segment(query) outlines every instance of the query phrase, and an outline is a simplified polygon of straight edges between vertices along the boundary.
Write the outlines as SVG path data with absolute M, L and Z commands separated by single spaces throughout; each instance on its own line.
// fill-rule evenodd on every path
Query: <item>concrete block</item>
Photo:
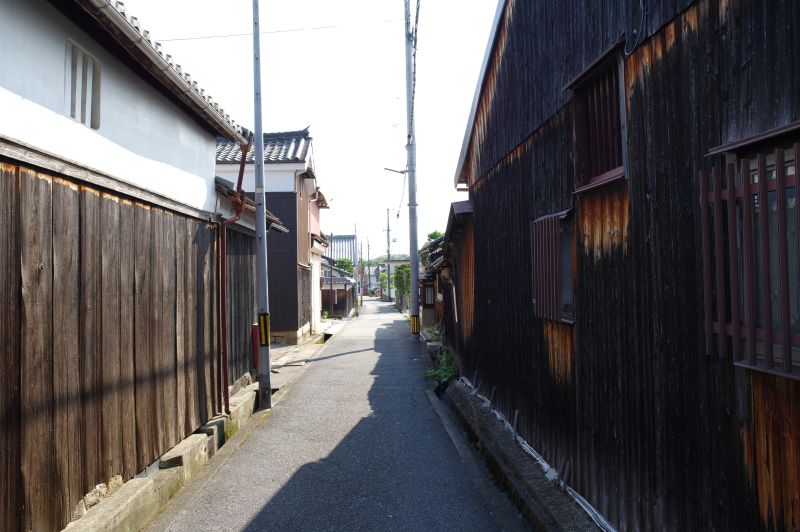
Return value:
M 152 493 L 159 512 L 171 498 L 175 496 L 178 492 L 185 484 L 188 477 L 184 473 L 183 468 L 178 467 L 169 469 L 162 469 L 152 477 L 153 484 Z
M 205 434 L 198 434 L 196 433 L 189 436 L 163 455 L 160 460 L 160 469 L 181 468 L 184 480 L 190 479 L 198 472 L 201 467 L 207 463 L 209 458 L 208 445 L 209 437 Z
M 220 449 L 225 442 L 226 426 L 228 424 L 228 420 L 227 416 L 215 416 L 199 429 L 199 432 L 206 434 L 209 438 L 209 455 L 212 456 Z
M 125 531 L 137 531 L 141 529 L 157 514 L 161 507 L 154 495 L 153 480 L 148 478 L 135 478 L 128 481 L 114 493 L 95 506 L 88 510 L 82 518 L 69 524 L 65 530 L 72 532 L 94 531 L 98 532 Z

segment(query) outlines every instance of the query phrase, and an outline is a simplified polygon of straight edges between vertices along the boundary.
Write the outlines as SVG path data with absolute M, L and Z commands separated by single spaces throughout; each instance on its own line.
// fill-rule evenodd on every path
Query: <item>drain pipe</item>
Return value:
M 220 290 L 220 320 L 222 367 L 222 387 L 225 413 L 230 415 L 229 394 L 228 348 L 227 289 L 227 226 L 240 220 L 245 203 L 242 188 L 243 175 L 247 157 L 252 143 L 252 136 L 246 145 L 241 145 L 242 155 L 237 182 L 236 195 L 231 198 L 235 214 L 222 220 L 220 224 L 220 248 L 219 252 L 220 262 L 219 274 L 220 278 L 219 284 Z

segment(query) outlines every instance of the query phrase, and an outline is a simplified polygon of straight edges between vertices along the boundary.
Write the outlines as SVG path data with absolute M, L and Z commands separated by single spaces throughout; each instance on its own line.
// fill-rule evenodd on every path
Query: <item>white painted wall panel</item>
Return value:
M 73 24 L 49 3 L 42 0 L 1 0 L 0 5 L 0 87 L 69 120 L 68 91 L 69 76 L 66 59 L 67 41 L 72 40 L 99 61 L 101 66 L 101 116 L 99 129 L 95 131 L 84 125 L 74 123 L 87 131 L 60 126 L 57 131 L 47 131 L 47 135 L 65 134 L 67 130 L 85 142 L 91 142 L 94 149 L 114 149 L 109 143 L 140 157 L 139 161 L 152 171 L 156 166 L 141 161 L 148 160 L 173 169 L 162 175 L 142 176 L 150 190 L 174 189 L 174 184 L 153 185 L 153 181 L 171 179 L 176 170 L 213 182 L 215 158 L 215 136 L 155 88 L 134 73 Z M 11 101 L 6 93 L 3 102 L 3 119 L 0 123 L 0 133 L 8 135 L 6 107 Z M 79 150 L 66 157 L 79 163 L 84 154 Z M 188 192 L 191 204 L 198 201 L 199 191 Z M 76 142 L 64 138 L 70 149 L 76 148 Z M 58 121 L 35 124 L 43 129 Z M 64 155 L 65 150 L 48 150 Z M 138 180 L 127 172 L 126 179 Z M 103 165 L 94 167 L 105 172 Z M 128 155 L 126 161 L 133 161 Z

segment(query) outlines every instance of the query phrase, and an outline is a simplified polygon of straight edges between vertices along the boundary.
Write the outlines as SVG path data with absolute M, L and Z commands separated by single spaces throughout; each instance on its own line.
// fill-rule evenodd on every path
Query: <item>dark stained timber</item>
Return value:
M 60 522 L 68 522 L 72 517 L 73 510 L 85 493 L 83 482 L 83 463 L 80 361 L 80 316 L 75 310 L 79 308 L 80 292 L 79 284 L 80 276 L 79 258 L 80 244 L 80 193 L 77 185 L 68 181 L 53 178 L 53 314 L 52 321 L 58 336 L 57 342 L 58 348 L 53 360 L 54 427 L 59 427 L 53 432 L 57 475 L 57 485 L 60 496 Z
M 20 179 L 18 167 L 0 161 L 0 247 L 3 251 L 0 255 L 0 308 L 4 317 L 0 322 L 0 361 L 4 370 L 0 373 L 0 414 L 2 418 L 0 426 L 4 434 L 21 434 L 20 345 L 21 286 L 20 281 L 19 200 L 19 187 Z M 23 505 L 22 480 L 20 464 L 22 438 L 5 437 L 0 440 L 0 528 L 4 530 L 16 530 L 20 528 Z
M 21 310 L 21 382 L 26 383 L 21 389 L 20 400 L 26 411 L 19 436 L 22 442 L 21 463 L 23 482 L 24 511 L 22 515 L 22 528 L 28 530 L 50 530 L 60 528 L 60 511 L 57 492 L 53 439 L 53 358 L 52 323 L 53 254 L 52 245 L 52 177 L 24 169 L 21 173 L 19 193 L 20 233 L 22 305 Z
M 642 10 L 639 2 L 546 3 L 505 1 L 483 78 L 458 180 L 470 187 L 472 237 L 459 239 L 449 253 L 454 289 L 444 280 L 445 328 L 461 372 L 487 396 L 494 390 L 493 405 L 510 420 L 517 414 L 519 434 L 557 468 L 564 464 L 565 480 L 621 530 L 794 530 L 800 522 L 800 489 L 796 475 L 800 453 L 797 358 L 783 357 L 785 345 L 798 343 L 797 333 L 786 335 L 794 317 L 794 257 L 800 241 L 791 230 L 800 223 L 800 209 L 794 206 L 797 170 L 766 179 L 775 148 L 793 148 L 798 132 L 708 156 L 709 151 L 800 120 L 800 33 L 800 9 L 786 2 L 656 2 Z M 552 278 L 545 252 L 540 254 L 533 220 L 571 207 L 575 213 L 574 322 L 571 351 L 567 332 L 538 316 L 539 292 L 554 303 L 544 278 Z M 637 30 L 643 18 L 639 41 L 617 47 L 620 78 L 602 77 L 600 68 L 578 77 L 622 36 Z M 620 180 L 575 192 L 598 169 L 615 163 L 611 154 L 621 157 L 625 175 Z M 465 328 L 463 316 L 469 307 L 475 324 Z M 619 125 L 607 120 L 619 113 Z
M 123 473 L 123 463 L 121 407 L 120 352 L 120 251 L 121 243 L 119 237 L 120 224 L 119 201 L 117 197 L 104 193 L 100 198 L 101 277 L 101 364 L 100 394 L 102 403 L 102 421 L 103 479 L 108 479 Z
M 128 480 L 138 473 L 136 447 L 137 443 L 136 428 L 135 358 L 135 310 L 136 278 L 135 263 L 135 206 L 130 200 L 120 200 L 119 240 L 120 244 L 120 371 L 120 416 L 122 443 L 123 468 L 122 472 L 123 480 Z

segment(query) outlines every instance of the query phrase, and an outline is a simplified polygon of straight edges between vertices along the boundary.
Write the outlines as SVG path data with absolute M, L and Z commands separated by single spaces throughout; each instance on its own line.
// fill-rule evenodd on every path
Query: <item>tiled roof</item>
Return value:
M 264 133 L 264 144 L 265 162 L 272 163 L 306 163 L 312 139 L 309 134 L 309 130 L 306 128 L 299 131 Z M 218 137 L 216 151 L 216 163 L 221 164 L 239 164 L 241 160 L 241 150 L 239 145 L 222 137 Z M 246 162 L 250 163 L 254 162 L 255 147 L 253 145 L 247 155 Z

